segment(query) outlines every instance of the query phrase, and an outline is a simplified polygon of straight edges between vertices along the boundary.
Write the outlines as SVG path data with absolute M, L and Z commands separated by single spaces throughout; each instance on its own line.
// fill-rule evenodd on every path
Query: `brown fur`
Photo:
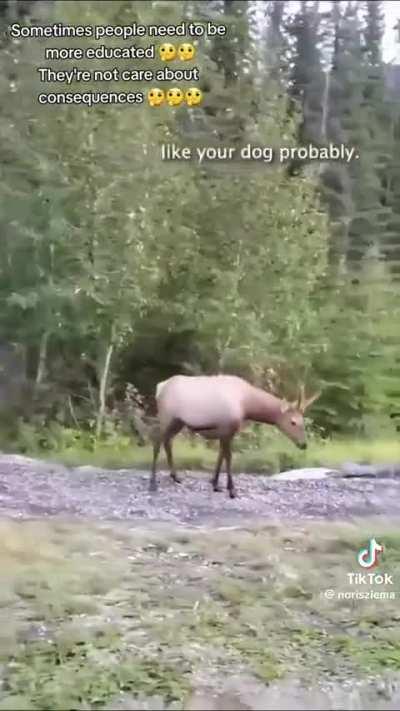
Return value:
M 231 447 L 233 439 L 246 422 L 257 422 L 275 426 L 301 448 L 306 448 L 306 441 L 303 416 L 305 409 L 318 395 L 306 400 L 303 389 L 300 394 L 297 403 L 290 403 L 252 385 L 240 377 L 229 375 L 199 376 L 176 375 L 157 385 L 156 395 L 159 423 L 159 437 L 154 444 L 153 455 L 153 464 L 150 485 L 150 491 L 157 491 L 156 469 L 159 452 L 162 444 L 165 449 L 172 479 L 176 482 L 181 482 L 175 470 L 172 451 L 172 439 L 185 427 L 207 439 L 219 439 L 220 447 L 214 475 L 211 481 L 214 491 L 221 491 L 218 483 L 220 471 L 224 460 L 226 464 L 227 478 L 227 488 L 232 499 L 236 494 L 231 469 L 232 451 Z

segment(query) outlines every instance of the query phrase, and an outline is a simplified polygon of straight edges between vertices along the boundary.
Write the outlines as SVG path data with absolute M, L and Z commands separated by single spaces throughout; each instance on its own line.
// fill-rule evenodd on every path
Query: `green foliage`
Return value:
M 69 448 L 70 429 L 91 433 L 80 435 L 85 450 L 102 434 L 109 443 L 111 413 L 121 400 L 128 381 L 149 397 L 157 381 L 175 372 L 236 372 L 292 398 L 301 379 L 310 389 L 322 386 L 323 396 L 314 411 L 320 433 L 392 437 L 394 424 L 389 419 L 399 398 L 396 318 L 398 314 L 399 198 L 399 116 L 396 102 L 388 98 L 381 55 L 382 15 L 380 3 L 334 4 L 330 12 L 319 12 L 316 3 L 304 3 L 293 14 L 288 6 L 268 7 L 265 27 L 261 28 L 252 3 L 65 2 L 60 0 L 23 9 L 21 3 L 9 3 L 7 15 L 33 13 L 36 21 L 111 25 L 179 23 L 182 19 L 223 21 L 229 30 L 225 38 L 198 38 L 196 59 L 205 99 L 200 109 L 98 106 L 40 106 L 35 99 L 40 89 L 60 91 L 60 85 L 40 83 L 35 67 L 46 66 L 43 51 L 54 44 L 53 39 L 13 41 L 5 35 L 0 46 L 0 224 L 4 257 L 0 266 L 0 331 L 4 339 L 18 344 L 25 351 L 29 377 L 60 395 L 46 415 L 46 446 L 50 450 Z M 196 146 L 294 146 L 309 140 L 319 143 L 343 141 L 356 147 L 360 157 L 349 164 L 337 163 L 303 169 L 260 161 L 161 161 L 161 145 Z M 31 407 L 21 430 L 22 448 L 35 447 Z M 65 39 L 62 46 L 93 46 L 92 38 Z M 135 68 L 159 68 L 159 59 L 135 61 Z M 98 60 L 91 68 L 109 69 L 109 62 Z M 88 82 L 86 90 L 111 88 Z M 126 82 L 116 82 L 112 88 L 127 91 Z M 147 45 L 149 39 L 137 37 L 134 45 Z M 104 37 L 105 46 L 114 46 L 117 40 Z M 47 427 L 52 420 L 68 429 Z M 121 67 L 131 67 L 128 60 L 117 63 Z

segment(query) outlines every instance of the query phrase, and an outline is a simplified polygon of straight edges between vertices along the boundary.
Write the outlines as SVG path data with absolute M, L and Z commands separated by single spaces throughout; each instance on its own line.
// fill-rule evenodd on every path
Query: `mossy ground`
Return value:
M 358 678 L 400 668 L 399 602 L 400 592 L 400 535 L 394 527 L 377 522 L 358 524 L 314 524 L 292 527 L 255 525 L 245 530 L 197 530 L 155 526 L 142 530 L 119 524 L 7 521 L 0 523 L 0 708 L 39 709 L 104 708 L 121 693 L 158 695 L 183 707 L 200 674 L 215 682 L 243 669 L 265 683 L 294 675 L 309 685 L 324 678 Z M 359 571 L 355 553 L 373 534 L 386 548 L 379 572 L 392 574 L 394 585 L 350 585 L 347 573 Z M 338 599 L 338 592 L 372 590 L 397 591 L 397 599 Z M 323 595 L 328 588 L 336 594 L 331 600 Z

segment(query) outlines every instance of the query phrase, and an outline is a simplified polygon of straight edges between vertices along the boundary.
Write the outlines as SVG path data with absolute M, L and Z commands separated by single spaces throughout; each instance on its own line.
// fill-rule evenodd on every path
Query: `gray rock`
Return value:
M 345 462 L 341 468 L 342 476 L 349 478 L 351 477 L 380 478 L 392 478 L 400 475 L 400 465 L 388 464 L 381 465 L 361 464 L 350 462 Z
M 292 481 L 304 479 L 315 479 L 319 480 L 322 479 L 329 478 L 336 474 L 337 475 L 341 473 L 331 469 L 321 467 L 315 468 L 307 468 L 292 470 L 285 471 L 275 475 L 271 475 L 271 479 L 282 480 L 292 480 Z

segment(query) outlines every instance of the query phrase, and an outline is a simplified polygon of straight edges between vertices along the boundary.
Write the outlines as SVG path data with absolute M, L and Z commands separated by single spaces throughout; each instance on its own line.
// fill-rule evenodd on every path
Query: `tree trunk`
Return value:
M 40 341 L 37 370 L 35 381 L 36 385 L 40 385 L 44 379 L 46 369 L 47 353 L 49 334 L 46 330 L 43 334 Z
M 329 113 L 330 94 L 330 90 L 331 70 L 327 69 L 324 76 L 324 86 L 322 107 L 322 111 L 320 133 L 322 141 L 326 141 L 327 137 L 327 124 Z
M 106 399 L 107 387 L 110 369 L 111 361 L 114 349 L 114 335 L 112 331 L 111 339 L 106 352 L 101 375 L 99 393 L 99 405 L 96 426 L 96 438 L 101 437 L 103 426 L 106 407 Z

